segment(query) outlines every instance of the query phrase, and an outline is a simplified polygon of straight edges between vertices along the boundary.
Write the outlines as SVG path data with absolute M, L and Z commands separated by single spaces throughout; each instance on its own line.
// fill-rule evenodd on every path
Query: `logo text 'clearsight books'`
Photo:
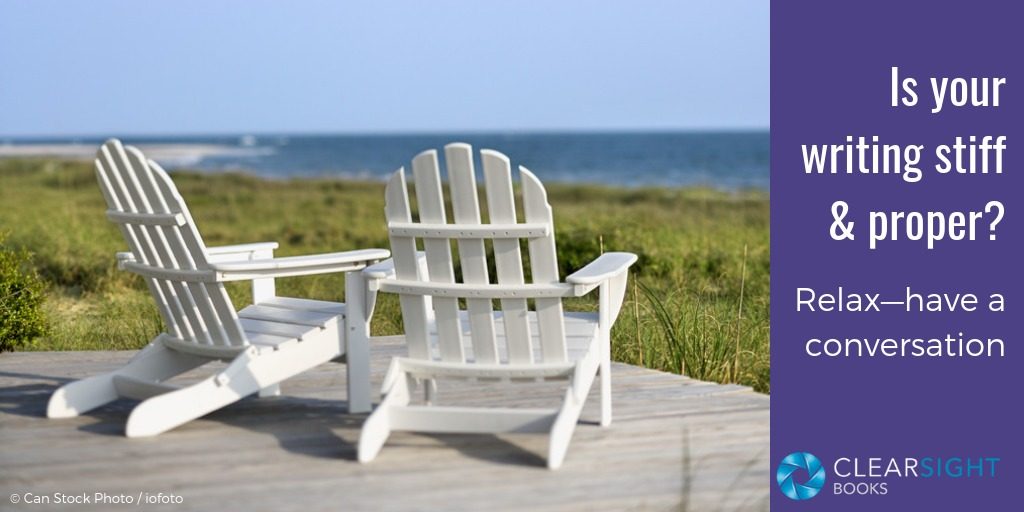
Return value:
M 831 478 L 825 465 L 813 454 L 806 452 L 795 452 L 786 456 L 780 463 L 776 472 L 776 480 L 782 493 L 793 500 L 806 500 L 814 497 L 826 488 L 826 480 L 833 480 L 828 490 L 835 495 L 885 495 L 889 493 L 889 480 L 907 478 L 944 479 L 979 478 L 995 478 L 999 457 L 873 457 L 869 458 L 839 457 L 830 466 Z

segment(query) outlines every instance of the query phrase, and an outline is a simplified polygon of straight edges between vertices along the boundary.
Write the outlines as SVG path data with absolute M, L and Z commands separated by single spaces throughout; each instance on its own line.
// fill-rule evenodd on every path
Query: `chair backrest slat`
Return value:
M 489 219 L 493 223 L 517 223 L 514 195 L 511 176 L 511 163 L 506 156 L 498 152 L 484 149 L 480 152 L 485 180 Z M 534 362 L 531 332 L 528 315 L 528 305 L 526 299 L 502 299 L 501 304 L 508 362 L 516 364 L 525 364 Z M 501 284 L 524 284 L 524 277 L 520 241 L 516 239 L 494 239 L 493 244 L 497 282 Z
M 406 334 L 406 339 L 409 356 L 418 359 L 431 359 L 430 352 L 426 300 L 424 296 L 402 294 L 399 298 Z M 397 279 L 417 281 L 421 280 L 417 258 L 416 238 L 405 236 L 397 236 L 393 233 L 389 233 L 389 239 Z M 392 175 L 386 188 L 385 201 L 385 210 L 387 222 L 411 222 L 411 216 L 404 167 Z
M 445 147 L 445 160 L 447 166 L 450 194 L 455 224 L 477 225 L 482 224 L 473 161 L 472 148 L 466 144 L 450 144 Z M 490 299 L 466 299 L 474 361 L 480 363 L 498 363 L 498 354 L 492 305 Z M 486 251 L 483 238 L 457 240 L 463 282 L 473 284 L 489 284 Z
M 209 270 L 204 246 L 187 207 L 165 171 L 135 148 L 122 146 L 118 140 L 110 140 L 100 148 L 96 161 L 97 177 L 111 213 L 110 218 L 119 226 L 127 241 L 137 263 L 153 269 L 170 270 Z M 165 323 L 168 334 L 182 340 L 204 345 L 243 346 L 247 341 L 222 283 L 185 282 L 179 279 L 146 277 Z
M 559 298 L 537 298 L 535 304 L 543 361 L 547 363 L 561 363 L 567 360 L 562 304 Z M 559 277 L 553 227 L 547 236 L 528 239 L 530 257 L 532 282 L 536 284 L 559 283 Z M 546 192 L 538 178 L 525 168 L 519 167 L 522 185 L 525 220 L 531 223 L 549 223 L 553 226 L 552 212 L 547 200 Z
M 437 156 L 436 150 L 430 150 L 417 155 L 411 163 L 416 183 L 416 191 L 420 221 L 430 223 L 447 224 Z M 465 361 L 462 340 L 462 332 L 457 299 L 438 297 L 433 299 L 433 305 L 438 333 L 438 346 L 441 361 L 460 362 Z M 428 278 L 431 282 L 455 283 L 450 241 L 446 239 L 424 239 L 423 244 L 427 262 Z

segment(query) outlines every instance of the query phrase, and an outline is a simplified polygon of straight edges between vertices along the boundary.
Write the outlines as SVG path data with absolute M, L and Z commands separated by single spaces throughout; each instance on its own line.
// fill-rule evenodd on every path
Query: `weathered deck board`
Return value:
M 701 510 L 759 510 L 769 508 L 769 398 L 739 386 L 717 385 L 622 364 L 613 364 L 614 424 L 605 430 L 597 426 L 599 397 L 591 395 L 562 470 L 545 469 L 546 437 L 527 435 L 489 436 L 393 434 L 378 458 L 367 466 L 353 461 L 363 415 L 344 414 L 344 365 L 325 365 L 283 384 L 283 397 L 246 400 L 152 439 L 124 439 L 122 427 L 133 402 L 121 401 L 79 418 L 51 421 L 43 418 L 47 396 L 62 382 L 115 368 L 131 357 L 129 352 L 60 352 L 0 354 L 0 510 L 67 509 L 67 505 L 11 505 L 11 493 L 44 495 L 106 492 L 110 494 L 173 493 L 183 496 L 183 504 L 160 508 L 180 510 Z M 441 398 L 464 403 L 485 403 L 497 396 L 523 406 L 557 404 L 559 386 L 529 385 L 553 400 L 543 403 L 532 394 L 492 385 L 483 395 L 466 393 L 468 383 L 442 383 Z M 378 339 L 373 350 L 374 385 L 381 381 L 389 357 L 403 351 L 396 339 Z

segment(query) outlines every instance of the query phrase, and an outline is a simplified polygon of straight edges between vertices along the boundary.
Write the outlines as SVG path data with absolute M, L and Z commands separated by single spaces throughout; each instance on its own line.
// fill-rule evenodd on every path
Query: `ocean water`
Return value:
M 272 178 L 336 176 L 375 179 L 381 179 L 400 166 L 406 166 L 417 153 L 455 141 L 471 143 L 477 149 L 488 148 L 503 152 L 511 158 L 513 164 L 527 167 L 546 182 L 596 183 L 620 186 L 676 186 L 701 185 L 730 190 L 746 188 L 769 189 L 769 135 L 767 131 L 752 132 L 561 133 L 374 135 L 254 135 L 191 137 L 123 137 L 125 143 L 146 144 L 210 144 L 225 146 L 224 151 L 186 153 L 162 164 L 170 168 L 187 168 L 211 171 L 246 171 Z M 76 139 L 80 143 L 100 144 L 100 140 Z

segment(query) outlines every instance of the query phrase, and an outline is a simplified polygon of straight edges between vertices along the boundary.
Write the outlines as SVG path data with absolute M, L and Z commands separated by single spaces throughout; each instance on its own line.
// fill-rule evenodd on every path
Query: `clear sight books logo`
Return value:
M 785 457 L 779 465 L 776 474 L 777 483 L 784 494 L 789 498 L 795 500 L 804 500 L 812 498 L 818 494 L 825 485 L 826 477 L 826 472 L 819 459 L 812 454 L 805 452 L 794 452 Z M 800 477 L 806 477 L 805 481 L 800 481 Z
M 890 484 L 903 479 L 913 478 L 957 481 L 963 479 L 996 479 L 999 457 L 983 456 L 872 457 L 841 456 L 832 461 L 831 478 L 819 458 L 809 452 L 793 452 L 782 459 L 776 471 L 776 481 L 783 494 L 791 499 L 801 501 L 815 497 L 825 488 L 826 480 L 833 480 L 831 493 L 837 495 L 888 495 Z

